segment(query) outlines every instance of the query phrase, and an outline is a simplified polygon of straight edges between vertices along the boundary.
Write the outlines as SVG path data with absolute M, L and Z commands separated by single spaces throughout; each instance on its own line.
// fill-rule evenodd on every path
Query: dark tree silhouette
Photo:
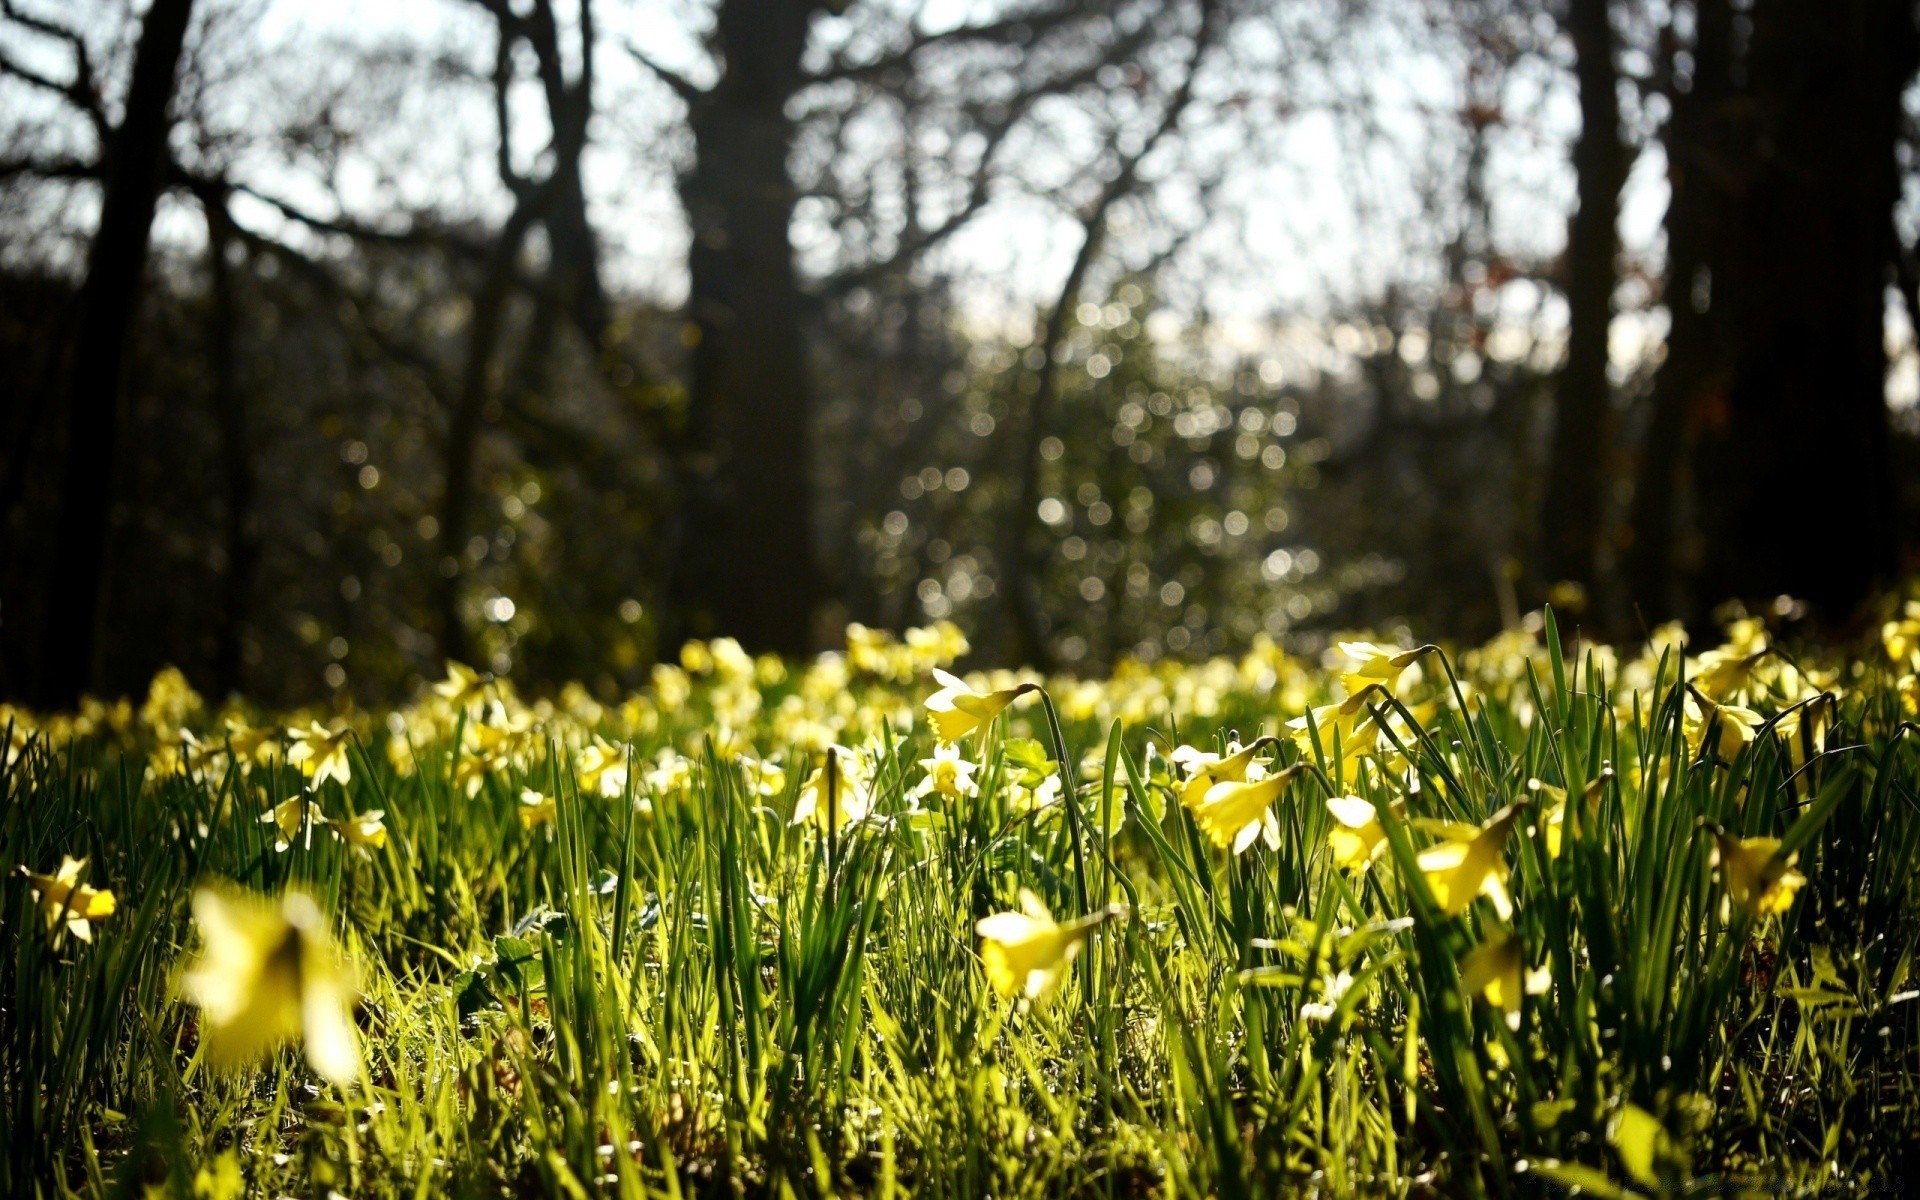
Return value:
M 1711 261 L 1704 281 L 1713 309 L 1725 308 L 1727 386 L 1698 388 L 1688 417 L 1696 438 L 1693 481 L 1699 525 L 1700 596 L 1758 598 L 1787 593 L 1815 602 L 1832 618 L 1847 617 L 1892 567 L 1888 413 L 1885 401 L 1884 316 L 1898 252 L 1891 213 L 1900 193 L 1895 148 L 1902 121 L 1902 95 L 1920 61 L 1912 4 L 1857 0 L 1821 5 L 1764 0 L 1753 7 L 1744 63 L 1744 126 L 1732 209 L 1698 215 L 1676 210 L 1674 219 L 1723 221 L 1731 244 Z M 1686 203 L 1700 203 L 1712 193 L 1688 192 Z
M 1566 24 L 1574 45 L 1582 124 L 1572 155 L 1578 182 L 1578 207 L 1570 223 L 1565 282 L 1570 324 L 1567 360 L 1558 381 L 1540 539 L 1548 581 L 1571 580 L 1593 592 L 1598 578 L 1596 560 L 1610 475 L 1611 411 L 1608 338 L 1617 273 L 1619 197 L 1626 180 L 1628 157 L 1620 136 L 1619 81 L 1609 0 L 1570 0 Z
M 152 222 L 165 168 L 176 75 L 193 6 L 192 0 L 154 0 L 143 20 L 122 119 L 113 133 L 106 159 L 101 214 L 89 255 L 69 373 L 67 431 L 55 565 L 50 581 L 39 691 L 43 703 L 66 708 L 92 682 L 105 571 L 105 555 L 121 420 L 121 394 L 132 322 L 140 297 Z

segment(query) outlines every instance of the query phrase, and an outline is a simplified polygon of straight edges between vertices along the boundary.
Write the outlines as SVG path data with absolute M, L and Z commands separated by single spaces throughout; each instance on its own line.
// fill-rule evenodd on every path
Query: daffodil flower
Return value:
M 1270 806 L 1304 768 L 1304 764 L 1294 764 L 1260 780 L 1248 782 L 1222 782 L 1212 785 L 1191 811 L 1196 823 L 1217 847 L 1229 847 L 1236 856 L 1249 848 L 1257 837 L 1263 837 L 1272 850 L 1280 847 L 1280 829 Z
M 558 812 L 556 799 L 533 789 L 523 789 L 519 799 L 518 816 L 524 828 L 529 830 L 557 821 Z
M 1544 968 L 1529 970 L 1525 967 L 1524 948 L 1519 937 L 1503 933 L 1469 951 L 1459 961 L 1462 986 L 1502 1012 L 1508 1028 L 1517 1031 L 1520 1026 L 1522 995 L 1543 995 L 1550 988 L 1551 973 Z
M 823 765 L 813 771 L 803 785 L 790 822 L 797 825 L 812 819 L 824 833 L 830 829 L 843 829 L 868 819 L 872 806 L 871 773 L 863 758 L 837 747 L 831 746 L 826 749 Z
M 1758 728 L 1766 719 L 1753 710 L 1735 705 L 1717 703 L 1695 688 L 1689 687 L 1683 714 L 1684 732 L 1695 754 L 1700 753 L 1710 732 L 1714 734 L 1713 750 L 1717 758 L 1730 761 L 1747 745 L 1753 741 Z
M 50 930 L 56 930 L 64 920 L 67 930 L 82 941 L 92 942 L 91 922 L 112 915 L 118 906 L 112 891 L 98 888 L 79 882 L 89 860 L 63 856 L 59 868 L 51 875 L 33 873 L 22 867 L 17 869 L 35 895 L 36 903 Z
M 1363 872 L 1380 856 L 1386 845 L 1386 836 L 1375 805 L 1359 796 L 1344 795 L 1328 797 L 1327 807 L 1335 823 L 1329 830 L 1327 840 L 1336 865 L 1350 871 Z
M 1916 653 L 1920 653 L 1920 601 L 1909 600 L 1905 604 L 1900 618 L 1884 623 L 1881 633 L 1884 647 L 1891 661 L 1904 666 L 1914 665 Z
M 351 816 L 334 825 L 334 829 L 348 844 L 365 851 L 377 850 L 385 846 L 388 832 L 384 824 L 384 810 L 375 809 Z
M 1770 837 L 1742 838 L 1714 826 L 1715 847 L 1713 861 L 1720 869 L 1724 886 L 1730 899 L 1749 913 L 1761 917 L 1785 913 L 1791 907 L 1797 892 L 1807 881 L 1805 876 L 1796 870 L 1797 852 L 1781 855 L 1781 839 Z
M 289 850 L 296 840 L 301 840 L 308 849 L 311 845 L 312 830 L 329 824 L 317 801 L 306 793 L 300 793 L 276 805 L 260 818 L 262 824 L 273 824 L 276 828 L 275 851 L 284 853 Z
M 985 693 L 976 692 L 963 680 L 942 669 L 935 668 L 932 674 L 943 687 L 925 700 L 925 706 L 937 737 L 942 742 L 956 742 L 989 726 L 996 717 L 1020 696 L 1040 690 L 1036 684 L 1024 683 L 1011 688 Z
M 1511 917 L 1512 905 L 1506 887 L 1508 870 L 1504 855 L 1506 843 L 1526 802 L 1520 802 L 1504 807 L 1470 835 L 1450 839 L 1421 851 L 1416 860 L 1437 905 L 1446 916 L 1457 916 L 1466 911 L 1476 897 L 1486 896 L 1504 920 Z
M 1392 693 L 1403 673 L 1437 648 L 1429 644 L 1406 652 L 1365 642 L 1348 641 L 1336 643 L 1339 652 L 1356 665 L 1341 675 L 1341 680 L 1350 696 L 1354 696 L 1377 684 Z
M 1191 810 L 1199 805 L 1210 788 L 1216 783 L 1249 781 L 1249 770 L 1257 771 L 1255 756 L 1262 750 L 1275 744 L 1275 739 L 1263 736 L 1242 749 L 1237 743 L 1230 743 L 1228 755 L 1223 756 L 1184 745 L 1176 747 L 1168 756 L 1169 761 L 1182 769 L 1187 776 L 1180 790 L 1180 802 Z
M 435 683 L 431 689 L 455 710 L 464 711 L 474 702 L 483 698 L 489 685 L 489 680 L 471 668 L 457 661 L 449 660 L 447 664 L 448 675 L 445 680 Z
M 290 890 L 277 901 L 221 887 L 201 887 L 193 894 L 192 911 L 203 940 L 203 950 L 181 979 L 182 998 L 200 1009 L 202 1035 L 210 1062 L 226 1070 L 259 1060 L 284 1043 L 302 1042 L 310 1066 L 325 1079 L 343 1086 L 357 1075 L 359 1063 L 358 1039 L 351 1017 L 356 991 L 352 971 L 334 947 L 321 908 L 305 893 Z
M 935 746 L 933 757 L 919 761 L 919 765 L 926 771 L 925 777 L 911 794 L 916 799 L 936 794 L 952 800 L 979 795 L 979 785 L 972 777 L 978 765 L 964 759 L 957 744 L 948 743 Z
M 1003 998 L 1021 997 L 1032 1003 L 1051 993 L 1068 970 L 1090 932 L 1114 914 L 1108 909 L 1064 924 L 1057 922 L 1039 897 L 1024 887 L 1019 893 L 1020 911 L 1006 911 L 979 919 L 975 930 L 982 940 L 980 954 L 990 983 Z
M 350 780 L 351 774 L 348 746 L 351 730 L 347 727 L 332 732 L 317 722 L 309 722 L 307 729 L 289 728 L 288 732 L 291 742 L 287 755 L 288 764 L 298 766 L 315 787 L 330 778 L 345 786 Z

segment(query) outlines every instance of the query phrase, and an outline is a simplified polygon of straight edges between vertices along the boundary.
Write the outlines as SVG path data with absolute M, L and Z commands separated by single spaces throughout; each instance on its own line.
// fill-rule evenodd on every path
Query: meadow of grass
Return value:
M 1550 614 L 1474 650 L 1349 642 L 1312 661 L 1263 645 L 1241 660 L 1124 666 L 1104 681 L 981 673 L 964 692 L 931 677 L 965 649 L 949 627 L 894 640 L 856 629 L 845 652 L 793 665 L 698 643 L 642 693 L 608 705 L 573 687 L 540 701 L 461 669 L 399 711 L 275 714 L 205 702 L 169 671 L 145 699 L 59 716 L 0 711 L 0 862 L 8 865 L 0 943 L 0 1196 L 956 1195 L 1625 1195 L 1897 1193 L 1920 1167 L 1919 748 L 1914 743 L 1916 608 L 1855 654 L 1774 645 L 1762 620 L 1736 622 L 1719 647 L 1686 647 L 1675 629 L 1621 651 L 1560 639 Z

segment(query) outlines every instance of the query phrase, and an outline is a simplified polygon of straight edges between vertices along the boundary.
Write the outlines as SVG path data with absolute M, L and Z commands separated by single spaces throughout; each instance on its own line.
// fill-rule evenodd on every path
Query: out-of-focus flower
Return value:
M 1920 652 L 1920 601 L 1910 600 L 1905 603 L 1900 618 L 1886 622 L 1881 631 L 1884 648 L 1889 657 L 1894 663 L 1910 667 L 1920 664 L 1916 659 L 1916 654 Z
M 367 852 L 385 847 L 388 831 L 384 824 L 384 810 L 374 809 L 350 816 L 334 825 L 334 829 L 349 844 Z
M 284 853 L 297 841 L 303 841 L 310 849 L 312 832 L 315 827 L 323 827 L 329 824 L 317 801 L 310 794 L 302 792 L 276 805 L 261 817 L 261 823 L 274 825 L 276 834 L 275 850 Z
M 523 827 L 528 830 L 557 821 L 558 811 L 556 798 L 532 789 L 522 789 L 517 812 Z
M 925 705 L 938 740 L 945 742 L 955 742 L 986 727 L 1018 697 L 1039 690 L 1037 684 L 1023 683 L 1010 688 L 985 693 L 975 692 L 967 683 L 943 669 L 935 669 L 932 674 L 943 687 L 926 700 Z
M 1544 968 L 1529 970 L 1525 967 L 1524 946 L 1517 936 L 1503 933 L 1469 951 L 1459 961 L 1462 986 L 1502 1012 L 1507 1026 L 1516 1032 L 1520 1026 L 1522 995 L 1543 995 L 1551 985 L 1551 973 Z
M 1512 905 L 1505 886 L 1508 872 L 1504 854 L 1506 843 L 1525 804 L 1520 802 L 1502 808 L 1468 836 L 1452 837 L 1420 852 L 1416 860 L 1436 903 L 1446 916 L 1456 916 L 1466 911 L 1475 898 L 1483 895 L 1492 902 L 1503 919 L 1511 918 Z
M 209 1060 L 226 1070 L 261 1059 L 286 1042 L 302 1041 L 309 1064 L 325 1079 L 344 1086 L 358 1074 L 359 1058 L 357 1035 L 350 1015 L 356 992 L 352 970 L 333 945 L 321 908 L 304 892 L 290 891 L 276 901 L 223 887 L 204 886 L 195 891 L 191 907 L 203 940 L 203 950 L 181 979 L 182 998 L 201 1009 L 203 1037 Z
M 1796 870 L 1797 852 L 1781 855 L 1781 839 L 1770 837 L 1742 838 L 1715 826 L 1712 831 L 1715 838 L 1714 862 L 1720 869 L 1724 886 L 1730 899 L 1750 914 L 1761 917 L 1783 914 L 1790 909 L 1797 892 L 1807 881 L 1805 876 Z
M 1335 822 L 1326 837 L 1336 865 L 1351 871 L 1365 871 L 1379 856 L 1385 848 L 1385 835 L 1376 806 L 1361 797 L 1350 795 L 1328 797 L 1327 806 Z
M 31 872 L 23 866 L 17 870 L 35 895 L 36 904 L 51 931 L 64 922 L 67 930 L 82 941 L 90 942 L 92 938 L 91 922 L 112 915 L 117 907 L 115 895 L 111 890 L 95 888 L 80 881 L 89 860 L 64 856 L 54 874 L 46 875 Z
M 300 768 L 314 787 L 331 778 L 344 786 L 350 781 L 351 771 L 348 749 L 351 730 L 345 727 L 331 731 L 317 722 L 309 722 L 307 729 L 289 728 L 288 733 L 291 743 L 287 755 L 287 762 Z
M 491 682 L 488 678 L 462 663 L 450 660 L 447 664 L 447 678 L 434 684 L 431 690 L 456 711 L 464 711 L 474 703 L 484 699 Z
M 824 832 L 834 829 L 844 829 L 867 819 L 872 809 L 871 771 L 863 757 L 838 747 L 831 746 L 826 749 L 823 765 L 813 771 L 803 785 L 790 824 L 798 824 L 811 820 Z
M 787 776 L 785 770 L 779 763 L 756 758 L 749 755 L 741 755 L 738 761 L 751 793 L 759 798 L 768 799 L 781 795 L 787 788 Z
M 1001 912 L 979 919 L 975 929 L 981 941 L 981 957 L 989 982 L 1003 998 L 1021 997 L 1030 1002 L 1041 1000 L 1056 988 L 1091 931 L 1114 915 L 1109 909 L 1064 924 L 1057 922 L 1038 896 L 1024 887 L 1019 894 L 1020 911 Z

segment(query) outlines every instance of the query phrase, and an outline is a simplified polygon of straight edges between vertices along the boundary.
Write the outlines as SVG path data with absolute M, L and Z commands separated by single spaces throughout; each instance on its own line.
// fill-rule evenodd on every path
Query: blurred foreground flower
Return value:
M 1742 838 L 1717 827 L 1712 827 L 1716 843 L 1712 861 L 1721 869 L 1723 883 L 1731 900 L 1755 916 L 1783 914 L 1791 907 L 1796 893 L 1807 881 L 1805 876 L 1796 870 L 1797 851 L 1782 856 L 1780 839 L 1769 837 Z
M 981 957 L 989 980 L 1002 997 L 1022 996 L 1031 1003 L 1049 994 L 1059 984 L 1090 932 L 1115 915 L 1114 909 L 1103 910 L 1061 925 L 1035 893 L 1023 887 L 1019 894 L 1020 910 L 997 913 L 978 920 L 975 930 L 982 940 Z
M 1539 996 L 1550 988 L 1550 973 L 1544 968 L 1526 970 L 1524 959 L 1524 948 L 1520 939 L 1510 934 L 1500 934 L 1465 954 L 1459 961 L 1462 986 L 1502 1012 L 1508 1029 L 1519 1030 L 1522 994 Z
M 226 887 L 202 886 L 193 895 L 192 910 L 203 939 L 203 950 L 180 981 L 182 998 L 199 1008 L 209 1060 L 226 1070 L 262 1059 L 286 1042 L 301 1041 L 311 1068 L 329 1081 L 344 1086 L 358 1074 L 359 1050 L 351 1012 L 356 993 L 352 970 L 333 945 L 324 913 L 310 896 L 291 890 L 276 901 Z
M 1024 683 L 1015 687 L 983 694 L 974 691 L 961 679 L 942 669 L 934 669 L 933 674 L 943 687 L 924 702 L 938 739 L 943 742 L 955 742 L 986 727 L 1016 699 L 1025 694 L 1040 690 L 1037 684 Z
M 51 931 L 64 920 L 69 931 L 80 940 L 90 942 L 92 932 L 90 922 L 113 914 L 118 906 L 112 891 L 92 887 L 79 882 L 88 860 L 63 856 L 58 868 L 53 875 L 35 874 L 22 867 L 17 870 L 36 895 L 36 902 Z

